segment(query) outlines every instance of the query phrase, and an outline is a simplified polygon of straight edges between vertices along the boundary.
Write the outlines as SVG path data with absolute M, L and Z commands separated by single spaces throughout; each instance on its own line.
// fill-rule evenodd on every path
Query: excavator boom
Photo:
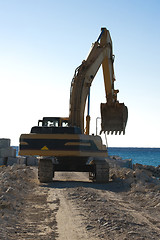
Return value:
M 70 99 L 70 107 L 69 122 L 71 126 L 75 126 L 80 127 L 82 132 L 84 131 L 84 114 L 87 97 L 89 96 L 90 88 L 93 80 L 101 65 L 102 65 L 106 98 L 106 103 L 101 103 L 101 131 L 113 134 L 113 133 L 117 134 L 117 132 L 124 134 L 128 116 L 128 112 L 127 108 L 124 103 L 120 103 L 117 99 L 117 93 L 120 91 L 114 89 L 114 83 L 115 79 L 113 63 L 114 61 L 114 56 L 112 52 L 112 42 L 109 31 L 105 28 L 101 28 L 101 33 L 96 42 L 92 46 L 92 48 L 88 56 L 76 70 L 71 84 Z M 89 125 L 87 121 L 86 128 L 89 135 L 89 131 L 88 129 Z

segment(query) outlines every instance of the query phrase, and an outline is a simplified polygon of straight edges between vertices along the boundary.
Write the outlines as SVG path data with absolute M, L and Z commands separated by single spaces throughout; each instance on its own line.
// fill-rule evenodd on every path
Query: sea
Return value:
M 118 156 L 122 158 L 123 159 L 132 159 L 132 163 L 135 164 L 137 163 L 145 165 L 151 165 L 156 167 L 160 165 L 160 148 L 142 148 L 128 147 L 130 148 L 124 147 L 108 147 L 108 154 L 111 156 Z M 12 146 L 16 149 L 17 154 L 18 156 L 18 147 L 16 146 Z
M 112 156 L 114 155 L 119 156 L 123 159 L 132 159 L 132 163 L 135 164 L 137 163 L 145 165 L 151 165 L 156 167 L 160 165 L 160 148 L 131 148 L 133 147 L 126 148 L 128 147 L 123 148 L 113 147 L 109 147 L 108 150 L 108 154 Z

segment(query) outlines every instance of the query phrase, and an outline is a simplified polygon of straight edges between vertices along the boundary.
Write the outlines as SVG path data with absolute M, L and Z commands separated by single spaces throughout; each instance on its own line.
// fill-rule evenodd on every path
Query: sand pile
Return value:
M 21 208 L 21 203 L 20 199 L 24 198 L 28 191 L 34 187 L 36 178 L 35 175 L 36 174 L 34 169 L 30 167 L 23 165 L 14 164 L 13 166 L 4 167 L 0 167 L 0 219 L 1 225 L 4 220 L 4 222 L 8 220 L 8 217 L 10 213 L 14 211 L 15 215 L 19 208 Z
M 113 181 L 123 181 L 124 184 L 130 186 L 132 191 L 137 192 L 135 191 L 142 192 L 147 192 L 150 188 L 150 190 L 155 191 L 160 190 L 160 166 L 156 167 L 152 166 L 147 166 L 139 164 L 135 164 L 134 166 L 133 164 L 133 169 L 116 167 L 117 168 L 111 168 L 110 171 L 110 176 Z

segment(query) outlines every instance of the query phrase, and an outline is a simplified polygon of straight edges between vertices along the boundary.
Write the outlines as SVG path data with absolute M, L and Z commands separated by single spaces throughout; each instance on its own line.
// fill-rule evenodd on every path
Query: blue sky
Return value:
M 0 137 L 4 137 L 11 138 L 12 145 L 18 145 L 19 137 L 21 133 L 29 133 L 31 127 L 37 124 L 38 119 L 40 119 L 44 116 L 68 116 L 69 110 L 69 98 L 70 84 L 76 67 L 80 65 L 83 59 L 85 59 L 90 49 L 92 43 L 95 42 L 100 32 L 101 27 L 106 27 L 110 32 L 113 43 L 113 49 L 115 56 L 115 64 L 114 64 L 116 79 L 115 88 L 119 90 L 118 98 L 120 102 L 124 102 L 128 106 L 129 117 L 125 136 L 108 136 L 108 146 L 135 147 L 160 147 L 159 135 L 160 131 L 160 112 L 159 108 L 160 104 L 160 30 L 160 0 L 117 0 L 113 1 L 103 0 L 94 1 L 88 0 L 83 0 L 79 2 L 71 0 L 56 1 L 52 0 L 22 0 L 0 0 L 0 31 L 1 35 L 0 42 L 0 71 L 1 91 L 0 98 L 1 104 Z M 96 117 L 100 116 L 100 103 L 105 101 L 105 96 L 102 73 L 100 69 L 92 85 L 91 92 L 91 132 L 95 133 L 95 127 Z

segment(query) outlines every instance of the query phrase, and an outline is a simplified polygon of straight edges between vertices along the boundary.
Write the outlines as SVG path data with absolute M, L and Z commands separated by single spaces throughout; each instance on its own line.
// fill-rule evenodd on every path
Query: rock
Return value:
M 150 172 L 148 171 L 137 169 L 136 169 L 134 173 L 137 180 L 141 181 L 142 183 L 147 182 L 151 182 L 152 181 L 151 176 L 152 176 Z
M 26 165 L 29 166 L 37 166 L 38 164 L 38 159 L 36 157 L 32 156 L 27 156 L 26 161 Z
M 160 203 L 158 203 L 158 204 L 153 207 L 156 208 L 160 210 Z
M 136 164 L 133 165 L 134 170 L 137 169 L 150 171 L 152 175 L 156 177 L 160 177 L 160 166 L 155 167 L 153 166 L 148 165 L 144 165 L 136 163 Z
M 109 157 L 115 160 L 121 160 L 123 159 L 119 156 L 115 155 Z
M 16 157 L 16 149 L 15 149 L 11 147 L 6 147 L 8 148 L 0 148 L 0 156 L 1 158 L 8 157 Z
M 4 138 L 0 138 L 0 148 L 6 148 L 10 147 L 10 141 L 11 143 L 10 139 Z
M 7 165 L 10 166 L 14 165 L 12 164 L 17 164 L 17 158 L 15 157 L 8 157 L 7 161 Z
M 104 217 L 102 217 L 98 219 L 98 221 L 101 225 L 102 224 L 106 223 L 106 221 Z
M 87 225 L 86 228 L 88 230 L 90 230 L 94 228 L 95 227 L 91 225 Z
M 27 159 L 25 156 L 18 156 L 17 158 L 17 162 L 18 164 L 22 164 L 26 165 Z
M 126 159 L 122 160 L 122 158 L 118 156 L 109 156 L 106 160 L 109 164 L 109 166 L 113 168 L 114 167 L 128 168 L 132 169 L 132 159 Z
M 7 163 L 7 158 L 3 157 L 0 157 L 0 166 L 8 164 Z

